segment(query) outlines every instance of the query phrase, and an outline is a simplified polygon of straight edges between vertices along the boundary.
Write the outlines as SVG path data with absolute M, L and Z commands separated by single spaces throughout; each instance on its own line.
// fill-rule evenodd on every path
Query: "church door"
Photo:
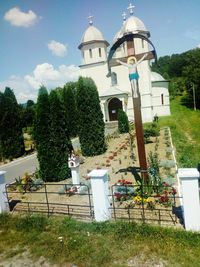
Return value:
M 119 109 L 123 109 L 122 106 L 122 101 L 121 101 L 117 98 L 113 98 L 109 101 L 108 105 L 109 119 L 111 121 L 115 121 L 117 120 L 118 112 Z

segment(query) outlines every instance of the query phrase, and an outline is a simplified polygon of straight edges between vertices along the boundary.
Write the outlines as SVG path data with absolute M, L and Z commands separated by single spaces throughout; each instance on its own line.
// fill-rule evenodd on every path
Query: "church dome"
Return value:
M 106 43 L 107 47 L 109 45 L 107 41 L 105 39 L 102 33 L 102 32 L 92 25 L 90 25 L 87 29 L 83 35 L 81 40 L 81 44 L 79 45 L 79 49 L 81 49 L 81 47 L 85 44 L 92 43 L 97 41 L 98 42 L 102 42 Z
M 134 16 L 130 16 L 126 21 L 123 26 L 122 30 L 122 34 L 124 35 L 128 33 L 145 33 L 149 36 L 150 35 L 145 26 L 143 22 L 138 18 Z
M 165 81 L 165 80 L 159 73 L 155 72 L 151 72 L 151 82 L 154 82 Z
M 113 43 L 114 43 L 123 36 L 122 31 L 121 29 L 120 31 L 118 31 L 115 35 L 113 39 Z
M 105 41 L 104 37 L 103 36 L 103 35 L 100 30 L 99 30 L 95 27 L 92 25 L 90 25 L 85 32 L 82 37 L 81 42 L 81 43 L 85 43 L 90 42 L 95 40 L 96 41 Z

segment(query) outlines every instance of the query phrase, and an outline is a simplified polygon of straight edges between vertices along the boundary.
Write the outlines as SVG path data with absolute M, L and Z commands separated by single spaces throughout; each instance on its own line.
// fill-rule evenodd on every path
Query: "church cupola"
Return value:
M 127 8 L 130 14 L 129 18 L 126 20 L 121 31 L 124 36 L 124 34 L 133 33 L 137 33 L 147 36 L 145 37 L 150 37 L 150 33 L 149 32 L 146 28 L 143 22 L 138 18 L 134 16 L 133 15 L 133 9 L 134 7 L 131 3 L 128 8 Z
M 86 30 L 82 37 L 80 45 L 77 47 L 81 50 L 84 64 L 90 64 L 99 62 L 108 60 L 107 59 L 107 48 L 110 44 L 104 38 L 102 33 L 97 28 L 93 26 L 93 19 L 92 21 L 93 16 L 88 16 L 89 22 L 89 26 Z

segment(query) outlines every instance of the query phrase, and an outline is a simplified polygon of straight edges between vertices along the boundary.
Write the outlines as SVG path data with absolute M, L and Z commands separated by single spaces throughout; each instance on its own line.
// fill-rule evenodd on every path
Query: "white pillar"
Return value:
M 183 169 L 178 169 L 178 175 L 180 179 L 182 188 L 183 202 L 184 221 L 186 230 L 196 231 L 200 231 L 200 194 L 199 181 L 200 177 L 199 176 L 199 172 L 194 168 L 181 168 Z
M 110 204 L 108 196 L 109 192 L 108 187 L 108 170 L 104 170 L 100 169 L 102 170 L 93 170 L 87 175 L 91 177 L 91 185 L 93 200 L 94 210 L 95 220 L 98 222 L 109 220 L 111 217 Z
M 4 176 L 6 172 L 7 171 L 0 171 L 0 213 L 7 212 L 9 211 L 9 206 L 7 196 L 5 192 L 6 191 L 5 184 L 6 186 L 5 181 L 5 176 Z

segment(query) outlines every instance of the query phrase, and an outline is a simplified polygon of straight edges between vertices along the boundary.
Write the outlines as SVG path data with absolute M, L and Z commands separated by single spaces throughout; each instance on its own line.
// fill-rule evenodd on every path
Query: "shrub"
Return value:
M 122 110 L 118 110 L 118 129 L 120 133 L 125 133 L 129 132 L 129 124 L 127 114 Z

